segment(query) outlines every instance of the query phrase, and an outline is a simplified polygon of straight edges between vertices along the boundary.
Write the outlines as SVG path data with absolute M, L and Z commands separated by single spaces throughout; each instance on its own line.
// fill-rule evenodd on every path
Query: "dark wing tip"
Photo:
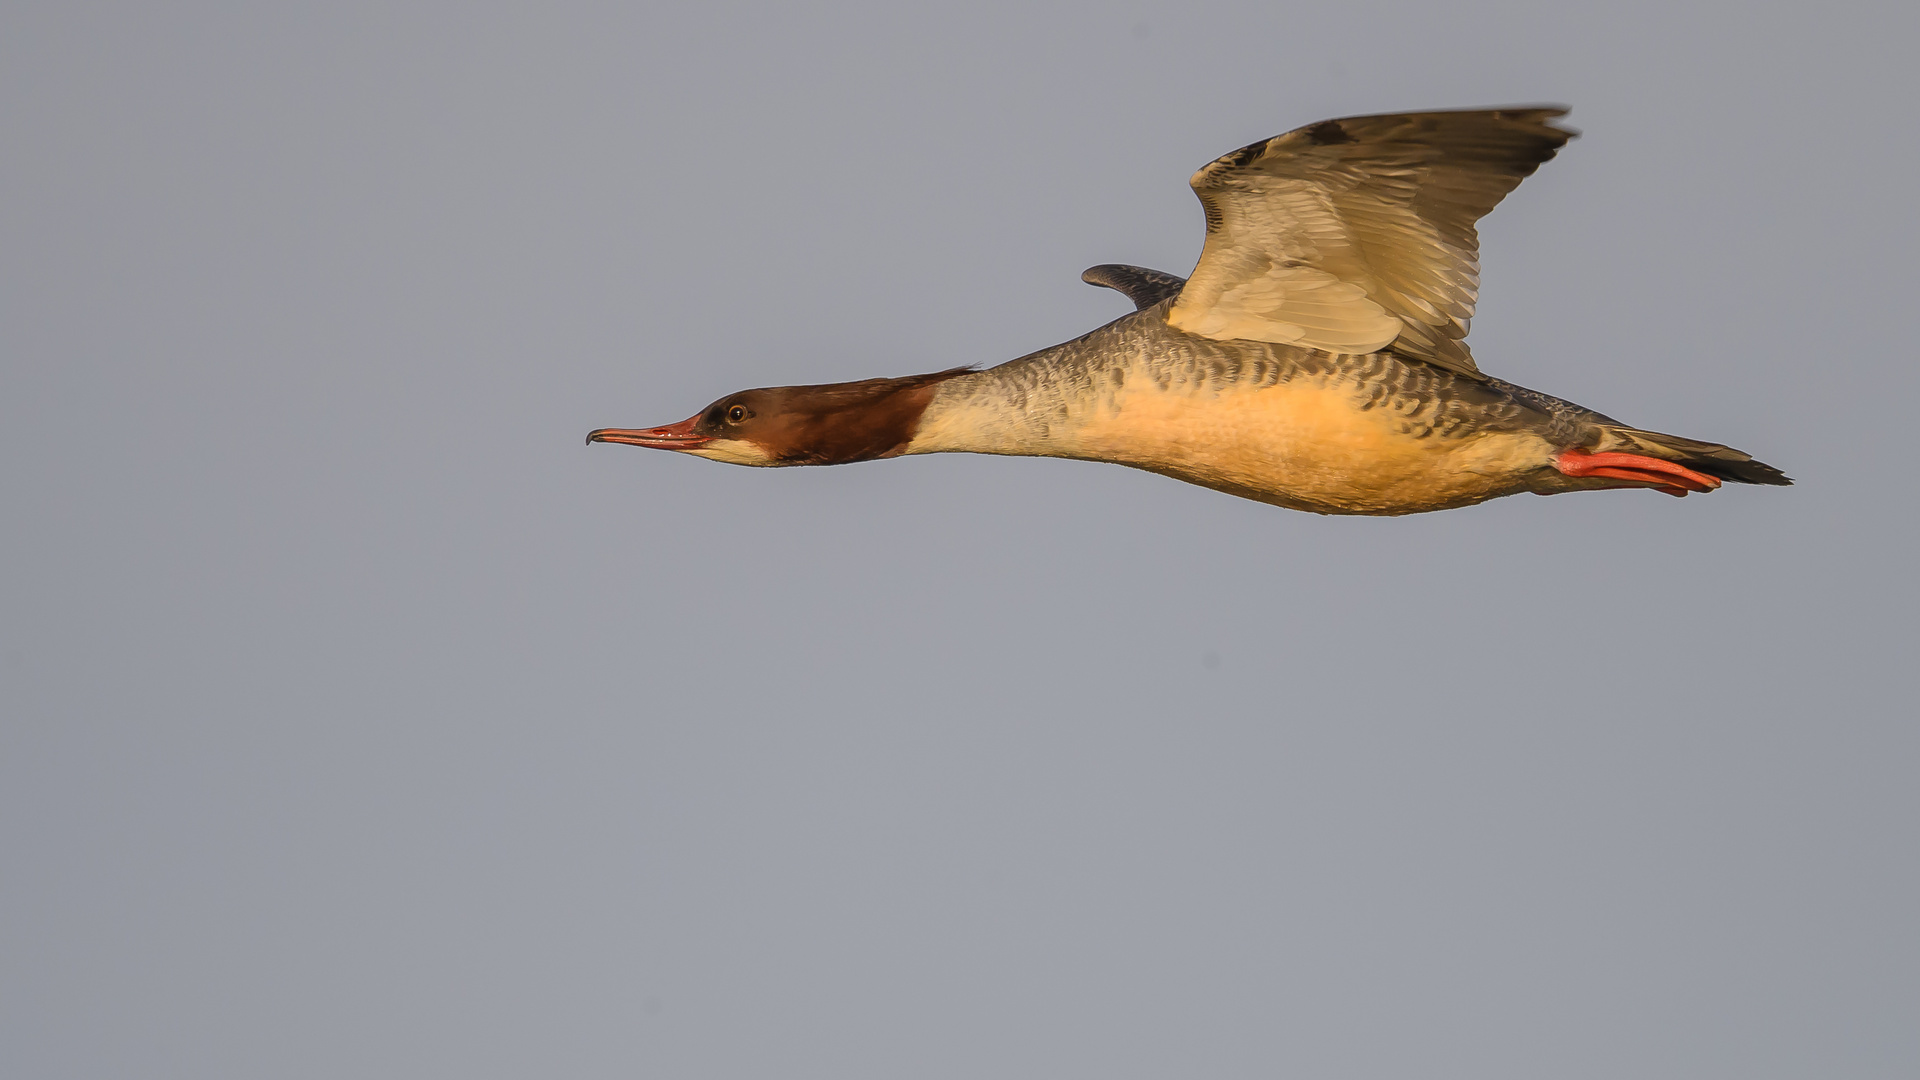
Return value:
M 1542 133 L 1558 139 L 1561 143 L 1579 137 L 1581 133 L 1578 129 L 1550 123 L 1567 115 L 1571 111 L 1569 106 L 1557 104 L 1542 104 L 1538 105 L 1504 107 L 1488 110 L 1496 118 L 1505 121 L 1517 121 L 1540 129 Z
M 1350 117 L 1334 121 L 1362 134 L 1389 137 L 1404 133 L 1408 127 L 1429 130 L 1442 129 L 1468 136 L 1476 129 L 1484 133 L 1499 129 L 1544 138 L 1557 147 L 1580 134 L 1578 130 L 1552 123 L 1570 112 L 1570 106 L 1558 104 L 1529 104 Z M 1302 129 L 1310 134 L 1313 128 Z

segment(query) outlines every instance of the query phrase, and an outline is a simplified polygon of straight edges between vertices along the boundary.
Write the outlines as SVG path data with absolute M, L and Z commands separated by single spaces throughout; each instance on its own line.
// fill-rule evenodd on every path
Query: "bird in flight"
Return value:
M 993 367 L 829 384 L 751 389 L 725 396 L 685 421 L 654 428 L 595 430 L 587 441 L 630 444 L 753 466 L 826 465 L 941 451 L 1060 457 L 1123 464 L 1265 503 L 1328 514 L 1396 515 L 1461 507 L 1512 494 L 1641 487 L 1680 496 L 1728 483 L 1790 485 L 1783 472 L 1727 446 L 1635 428 L 1597 412 L 1482 373 L 1466 342 L 1480 282 L 1476 222 L 1576 133 L 1552 124 L 1564 108 L 1526 107 L 1366 116 L 1324 121 L 1239 149 L 1201 168 L 1190 181 L 1206 212 L 1205 246 L 1190 278 L 1127 265 L 1095 265 L 1082 280 L 1122 292 L 1137 310 L 1081 337 Z

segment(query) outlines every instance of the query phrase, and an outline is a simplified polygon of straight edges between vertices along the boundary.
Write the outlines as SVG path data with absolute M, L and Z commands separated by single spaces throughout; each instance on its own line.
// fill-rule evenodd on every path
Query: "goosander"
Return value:
M 1733 483 L 1788 485 L 1783 472 L 1731 447 L 1638 429 L 1591 410 L 1481 373 L 1465 341 L 1479 283 L 1477 221 L 1577 133 L 1551 124 L 1565 108 L 1529 107 L 1366 116 L 1322 121 L 1237 150 L 1201 168 L 1189 181 L 1205 210 L 1206 239 L 1190 278 L 1114 263 L 1086 270 L 1082 280 L 1122 292 L 1137 310 L 1074 340 L 992 367 L 822 385 L 751 389 L 723 397 L 684 422 L 653 428 L 595 430 L 587 440 L 659 448 L 744 466 L 829 465 L 937 451 L 1062 457 L 1122 464 L 1278 506 L 1329 514 L 1396 515 L 1467 506 L 1509 494 L 1642 487 L 1680 496 Z

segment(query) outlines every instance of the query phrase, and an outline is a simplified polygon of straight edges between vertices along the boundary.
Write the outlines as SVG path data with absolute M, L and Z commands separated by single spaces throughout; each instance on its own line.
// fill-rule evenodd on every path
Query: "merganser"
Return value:
M 745 466 L 826 465 L 933 452 L 1049 456 L 1118 463 L 1282 507 L 1332 514 L 1397 515 L 1465 506 L 1507 495 L 1642 486 L 1677 496 L 1713 490 L 1724 482 L 1787 486 L 1784 473 L 1730 447 L 1633 428 L 1589 409 L 1482 374 L 1465 342 L 1479 283 L 1477 221 L 1577 133 L 1551 124 L 1565 108 L 1527 107 L 1367 116 L 1322 121 L 1235 151 L 1198 170 L 1190 181 L 1205 210 L 1206 240 L 1191 278 L 1121 264 L 1092 267 L 1082 280 L 1122 292 L 1137 310 L 1075 340 L 993 367 L 823 385 L 751 389 L 723 397 L 686 421 L 650 429 L 596 429 L 587 440 L 658 448 Z

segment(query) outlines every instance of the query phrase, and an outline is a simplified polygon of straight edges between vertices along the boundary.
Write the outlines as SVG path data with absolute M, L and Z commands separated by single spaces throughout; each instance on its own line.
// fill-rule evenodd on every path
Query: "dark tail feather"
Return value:
M 1731 447 L 1660 433 L 1622 427 L 1610 427 L 1607 432 L 1611 437 L 1603 448 L 1609 450 L 1633 449 L 1653 456 L 1672 461 L 1726 481 L 1756 485 L 1789 486 L 1794 482 L 1780 470 Z
M 1729 461 L 1718 459 L 1686 459 L 1680 463 L 1725 480 L 1749 484 L 1780 486 L 1790 486 L 1795 482 L 1778 468 L 1748 457 L 1746 461 Z

